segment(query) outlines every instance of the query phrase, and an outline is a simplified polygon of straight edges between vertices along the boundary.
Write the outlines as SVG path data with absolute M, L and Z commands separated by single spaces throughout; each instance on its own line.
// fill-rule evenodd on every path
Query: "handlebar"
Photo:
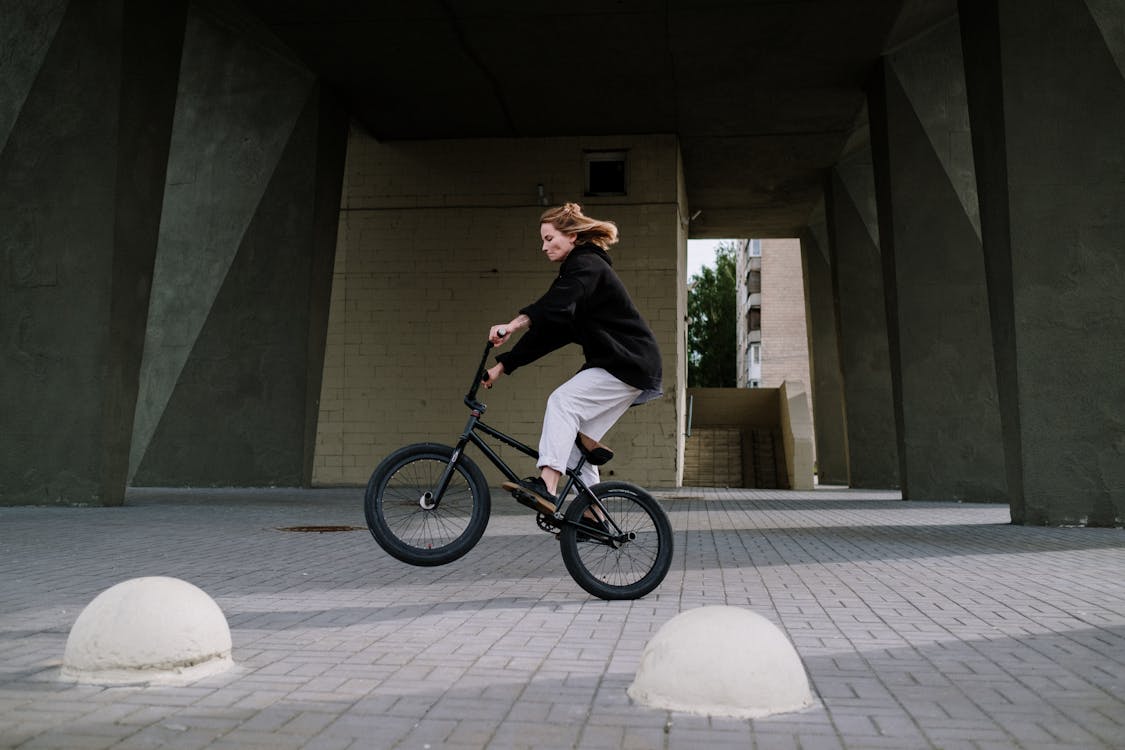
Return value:
M 491 341 L 487 341 L 482 357 L 469 390 L 464 399 L 466 405 L 473 409 L 484 411 L 484 405 L 476 400 L 477 394 L 485 374 L 488 355 L 493 348 Z
M 481 360 L 470 388 L 464 399 L 466 405 L 473 409 L 484 411 L 485 405 L 479 402 L 476 398 L 480 385 L 484 382 L 487 377 L 487 370 L 486 366 L 489 353 L 494 348 L 490 339 L 486 344 Z M 501 328 L 496 331 L 500 337 L 505 337 L 508 333 L 507 329 Z

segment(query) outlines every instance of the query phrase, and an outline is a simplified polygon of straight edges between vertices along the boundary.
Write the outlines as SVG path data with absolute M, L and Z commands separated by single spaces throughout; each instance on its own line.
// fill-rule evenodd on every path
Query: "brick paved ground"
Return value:
M 892 494 L 821 489 L 810 493 L 684 490 L 662 495 L 677 533 L 674 566 L 662 587 L 642 601 L 609 603 L 589 598 L 568 578 L 553 541 L 502 494 L 486 536 L 475 551 L 451 566 L 419 570 L 384 555 L 365 531 L 310 535 L 277 531 L 278 527 L 311 524 L 364 524 L 358 491 L 134 491 L 122 509 L 0 508 L 0 746 L 26 748 L 514 748 L 1004 748 L 1125 748 L 1125 531 L 1011 527 L 1005 506 L 899 502 Z M 715 603 L 750 607 L 785 628 L 803 658 L 820 703 L 806 712 L 752 721 L 699 717 L 634 706 L 625 694 L 647 638 L 678 612 Z M 94 687 L 62 683 L 57 677 L 68 630 L 85 604 L 113 583 L 143 575 L 168 575 L 191 581 L 212 595 L 227 615 L 234 639 L 235 670 L 182 687 Z

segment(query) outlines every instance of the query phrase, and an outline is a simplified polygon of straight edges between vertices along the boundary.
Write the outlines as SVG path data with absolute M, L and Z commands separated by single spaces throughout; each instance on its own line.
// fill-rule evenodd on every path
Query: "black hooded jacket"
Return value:
M 662 386 L 662 359 L 654 334 L 633 303 L 624 286 L 612 267 L 612 261 L 605 251 L 593 244 L 583 244 L 575 247 L 562 263 L 558 276 L 543 297 L 520 310 L 531 319 L 531 326 L 510 351 L 496 356 L 508 374 L 569 343 L 577 343 L 583 347 L 585 363 L 582 369 L 602 368 L 623 382 L 644 392 L 638 402 L 660 394 Z

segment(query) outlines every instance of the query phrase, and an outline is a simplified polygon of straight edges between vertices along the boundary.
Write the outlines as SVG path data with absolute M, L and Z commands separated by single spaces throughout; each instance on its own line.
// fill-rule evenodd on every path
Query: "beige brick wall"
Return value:
M 418 440 L 453 444 L 468 417 L 462 399 L 483 349 L 489 324 L 505 321 L 547 289 L 557 270 L 539 251 L 537 184 L 544 185 L 550 203 L 578 199 L 591 215 L 617 221 L 623 240 L 610 251 L 620 276 L 655 331 L 664 355 L 665 399 L 629 411 L 606 439 L 619 456 L 607 467 L 616 477 L 655 487 L 675 485 L 678 476 L 682 423 L 682 276 L 686 253 L 678 146 L 672 136 L 443 141 L 380 143 L 358 132 L 351 135 L 342 205 L 313 480 L 318 485 L 363 484 L 379 461 L 396 448 Z M 490 406 L 484 421 L 534 446 L 537 442 L 546 395 L 581 366 L 581 350 L 570 346 L 506 378 L 482 399 Z M 582 199 L 583 149 L 629 149 L 629 196 L 610 199 Z M 507 448 L 502 453 L 520 473 L 534 473 L 534 462 Z M 494 485 L 500 477 L 474 448 L 469 450 Z

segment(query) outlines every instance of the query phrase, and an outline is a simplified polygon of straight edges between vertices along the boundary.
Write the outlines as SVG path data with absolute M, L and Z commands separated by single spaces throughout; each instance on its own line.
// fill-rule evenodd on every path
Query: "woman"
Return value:
M 575 442 L 579 432 L 596 443 L 630 406 L 661 396 L 661 356 L 655 337 L 614 271 L 607 249 L 619 240 L 616 224 L 585 216 L 578 204 L 570 203 L 543 212 L 541 219 L 542 250 L 550 261 L 562 264 L 557 277 L 542 298 L 524 307 L 512 321 L 490 327 L 489 339 L 495 347 L 503 345 L 516 330 L 528 329 L 510 351 L 496 356 L 497 364 L 486 371 L 485 382 L 490 388 L 499 378 L 567 344 L 581 344 L 586 362 L 577 374 L 554 391 L 548 400 L 539 448 L 540 476 L 502 485 L 506 489 L 530 496 L 536 509 L 552 515 L 558 507 L 557 487 L 567 466 L 576 464 L 580 454 Z M 582 471 L 582 480 L 589 486 L 599 481 L 597 467 L 587 464 Z

